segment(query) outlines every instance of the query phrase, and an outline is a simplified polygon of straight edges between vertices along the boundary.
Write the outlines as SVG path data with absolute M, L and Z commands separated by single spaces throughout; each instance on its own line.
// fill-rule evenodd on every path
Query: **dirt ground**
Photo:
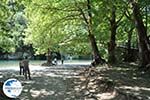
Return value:
M 78 92 L 79 90 L 82 94 L 83 95 L 90 100 L 92 99 L 93 100 L 150 100 L 150 77 L 149 73 L 145 73 L 138 70 L 138 66 L 133 63 L 129 64 L 125 63 L 121 64 L 109 67 L 107 66 L 100 66 L 96 68 L 92 68 L 86 69 L 82 72 L 81 73 L 82 77 L 81 75 L 80 80 L 82 81 L 82 85 L 78 85 Z M 79 84 L 81 84 L 80 82 Z
M 78 79 L 79 77 L 78 75 L 79 71 L 83 69 L 85 67 L 83 66 L 72 66 L 68 65 L 66 66 L 56 66 L 46 67 L 40 66 L 43 68 L 38 67 L 38 69 L 36 70 L 31 70 L 31 80 L 26 80 L 24 76 L 23 75 L 19 75 L 19 70 L 0 70 L 0 81 L 3 82 L 7 80 L 7 79 L 14 78 L 18 79 L 22 84 L 23 88 L 23 90 L 20 96 L 16 99 L 13 100 L 76 100 L 76 98 L 74 88 L 74 80 Z M 3 100 L 5 100 L 4 97 Z M 10 99 L 5 99 L 8 100 Z M 0 99 L 1 100 L 1 97 Z
M 137 70 L 137 66 L 133 64 L 119 64 L 111 67 L 105 66 L 100 66 L 96 68 L 89 68 L 86 66 L 74 66 L 76 65 L 70 66 L 59 66 L 43 67 L 42 69 L 38 70 L 32 70 L 31 73 L 32 80 L 25 80 L 24 76 L 20 76 L 18 70 L 0 70 L 0 81 L 4 81 L 10 78 L 15 78 L 22 82 L 23 88 L 23 90 L 21 94 L 18 98 L 17 100 L 150 100 L 150 83 L 149 74 L 145 74 Z

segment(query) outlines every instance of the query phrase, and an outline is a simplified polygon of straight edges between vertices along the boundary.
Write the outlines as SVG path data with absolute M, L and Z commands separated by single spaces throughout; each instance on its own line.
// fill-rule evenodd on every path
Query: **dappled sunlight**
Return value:
M 24 86 L 23 92 L 21 96 L 22 99 L 25 100 L 28 98 L 32 99 L 49 100 L 55 100 L 59 99 L 68 98 L 68 100 L 69 100 L 76 97 L 74 93 L 74 84 L 73 80 L 76 79 L 77 79 L 78 73 L 78 72 L 80 68 L 75 69 L 70 67 L 69 68 L 61 66 L 52 66 L 54 67 L 50 67 L 43 70 L 34 70 L 31 72 L 31 76 L 32 80 L 22 81 L 23 83 L 23 88 Z
M 98 100 L 111 100 L 109 99 L 116 100 L 141 100 L 142 97 L 144 100 L 148 100 L 150 93 L 150 84 L 149 85 L 150 80 L 147 76 L 147 78 L 141 76 L 141 75 L 142 74 L 137 71 L 135 66 L 125 66 L 125 65 L 122 67 L 113 67 L 115 66 L 109 67 L 103 67 L 91 68 L 87 69 L 85 68 L 83 72 L 80 72 L 80 81 L 75 83 L 80 85 L 75 86 L 75 91 L 80 93 L 88 100 L 90 100 L 90 98 L 98 98 Z
M 113 93 L 107 92 L 109 93 L 100 93 L 95 96 L 100 100 L 110 100 L 116 97 L 117 96 L 117 92 L 115 91 L 111 92 Z
M 60 98 L 65 100 L 90 100 L 90 98 L 97 98 L 97 100 L 108 100 L 112 99 L 117 100 L 125 100 L 129 97 L 136 96 L 139 98 L 148 98 L 150 94 L 150 86 L 148 77 L 144 78 L 139 75 L 136 72 L 134 68 L 122 67 L 114 67 L 116 68 L 105 66 L 98 67 L 96 68 L 92 67 L 92 68 L 75 66 L 71 67 L 70 65 L 68 66 L 63 66 L 61 65 L 49 67 L 45 67 L 37 66 L 37 67 L 33 65 L 31 69 L 31 76 L 32 80 L 25 80 L 23 75 L 19 76 L 19 71 L 5 70 L 6 71 L 1 70 L 0 73 L 0 79 L 4 80 L 5 81 L 4 79 L 12 77 L 19 79 L 22 83 L 23 87 L 23 91 L 21 95 L 20 96 L 21 100 L 34 100 L 38 99 L 43 100 L 60 100 Z M 120 98 L 124 98 L 125 99 L 120 99 Z
M 23 86 L 23 90 L 20 96 L 21 100 L 37 100 L 35 99 L 44 100 L 60 100 L 60 98 L 66 100 L 64 99 L 68 98 L 68 100 L 75 98 L 74 99 L 76 98 L 75 94 L 76 95 L 74 88 L 74 79 L 78 79 L 79 77 L 78 75 L 80 70 L 84 68 L 86 66 L 76 66 L 66 65 L 68 66 L 62 65 L 47 67 L 45 67 L 37 65 L 32 65 L 31 63 L 30 67 L 31 71 L 31 80 L 25 80 L 25 79 L 23 75 L 19 75 L 19 70 L 17 69 L 18 67 L 15 68 L 18 70 L 13 70 L 9 69 L 12 67 L 7 68 L 4 70 L 0 70 L 0 74 L 2 74 L 0 78 L 1 79 L 4 81 L 6 81 L 3 79 L 7 79 L 11 77 L 16 78 L 21 81 L 21 82 Z
M 41 91 L 37 90 L 30 90 L 31 96 L 34 98 L 40 97 L 41 96 L 45 96 L 52 95 L 56 92 L 52 91 L 47 91 L 44 89 L 39 90 Z
M 115 70 L 120 71 L 129 71 L 131 69 L 129 68 L 116 68 L 118 67 L 114 68 Z
M 32 71 L 33 78 L 34 77 L 40 76 L 39 77 L 42 75 L 43 77 L 43 75 L 47 77 L 61 77 L 64 78 L 62 77 L 70 78 L 75 77 L 73 78 L 78 78 L 78 73 L 77 69 L 75 70 L 74 68 L 74 70 L 70 68 L 69 69 L 67 68 L 62 68 L 62 66 L 60 67 L 55 67 L 55 66 L 51 68 L 46 68 L 45 70 L 40 70 Z M 43 72 L 44 71 L 44 74 Z
M 143 90 L 148 91 L 150 92 L 150 88 L 144 87 L 132 86 L 134 87 L 128 86 L 120 86 L 119 88 L 128 90 L 139 91 Z
M 100 70 L 100 72 L 101 76 L 102 76 L 109 79 L 114 80 L 114 81 L 117 85 L 116 86 L 117 91 L 119 91 L 119 93 L 124 94 L 124 95 L 123 99 L 124 98 L 127 96 L 131 97 L 133 96 L 135 98 L 142 98 L 148 100 L 150 93 L 150 88 L 149 88 L 150 86 L 149 81 L 150 83 L 149 75 L 143 75 L 141 71 L 140 73 L 137 69 L 138 68 L 136 64 L 135 67 L 132 63 L 132 66 L 124 64 L 122 67 L 122 65 L 114 66 L 113 67 L 106 70 Z M 117 100 L 123 96 L 116 96 Z

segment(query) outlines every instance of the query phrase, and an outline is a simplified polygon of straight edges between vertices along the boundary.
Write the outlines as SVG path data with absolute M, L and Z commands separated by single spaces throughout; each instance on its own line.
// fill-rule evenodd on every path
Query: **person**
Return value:
M 30 77 L 29 60 L 28 60 L 28 57 L 26 56 L 25 59 L 22 62 L 24 67 L 24 75 L 25 75 L 25 79 L 27 79 L 27 76 L 28 76 L 29 79 L 31 79 L 31 76 Z M 28 75 L 27 75 L 28 74 Z
M 57 58 L 54 58 L 54 64 L 57 65 Z
M 64 56 L 61 56 L 61 63 L 63 66 L 64 60 Z
M 24 65 L 22 61 L 22 60 L 21 58 L 19 63 L 20 71 L 20 75 L 23 73 L 24 76 Z

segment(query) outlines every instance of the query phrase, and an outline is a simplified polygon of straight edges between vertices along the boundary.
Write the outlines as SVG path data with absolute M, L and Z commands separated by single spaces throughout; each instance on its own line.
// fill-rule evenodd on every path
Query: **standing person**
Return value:
M 20 70 L 20 75 L 23 73 L 24 76 L 24 65 L 21 57 L 19 64 Z
M 25 79 L 27 79 L 27 75 L 28 73 L 28 78 L 31 79 L 30 75 L 29 62 L 27 55 L 23 61 L 22 61 L 24 65 L 24 69 Z
M 61 63 L 63 66 L 64 60 L 64 56 L 62 54 L 61 59 Z
M 57 65 L 57 58 L 54 58 L 54 64 Z

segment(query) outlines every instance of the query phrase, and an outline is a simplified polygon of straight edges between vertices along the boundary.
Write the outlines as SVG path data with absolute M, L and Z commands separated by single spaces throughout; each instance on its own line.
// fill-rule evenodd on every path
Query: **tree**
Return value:
M 0 14 L 1 18 L 0 23 L 1 23 L 0 28 L 0 33 L 1 31 L 0 37 L 1 42 L 0 43 L 1 43 L 0 47 L 1 47 L 3 52 L 15 52 L 17 48 L 21 47 L 22 45 L 23 47 L 24 30 L 27 26 L 26 20 L 24 14 L 24 10 L 25 8 L 23 4 L 18 3 L 18 1 L 10 0 L 6 1 L 8 0 L 4 0 L 0 2 L 2 3 L 1 4 L 0 8 L 1 6 Z
M 122 22 L 121 20 L 123 19 L 125 10 L 126 8 L 126 3 L 125 3 L 121 0 L 116 0 L 118 1 L 113 0 L 113 1 L 106 0 L 102 0 L 94 7 L 96 8 L 100 8 L 97 10 L 98 9 L 94 9 L 98 11 L 93 11 L 96 12 L 93 14 L 97 15 L 96 22 L 94 23 L 99 23 L 96 25 L 101 26 L 98 30 L 99 30 L 99 37 L 103 40 L 99 40 L 102 41 L 104 41 L 103 44 L 107 45 L 108 55 L 108 62 L 111 63 L 116 63 L 116 56 L 115 58 L 116 53 L 115 51 L 117 44 L 116 36 L 118 31 L 117 29 L 122 26 L 121 25 L 120 23 Z M 99 1 L 95 1 L 96 4 Z M 101 38 L 102 36 L 104 39 Z M 94 28 L 96 26 L 95 24 Z M 95 14 L 98 13 L 100 14 Z M 106 12 L 107 10 L 107 14 Z M 110 42 L 107 42 L 108 41 Z
M 84 53 L 89 54 L 91 49 L 94 56 L 96 63 L 102 63 L 103 61 L 102 57 L 103 53 L 101 53 L 102 49 L 106 54 L 105 49 L 108 49 L 108 61 L 112 63 L 116 62 L 115 50 L 117 45 L 120 41 L 124 42 L 128 40 L 128 55 L 130 55 L 131 41 L 136 41 L 136 36 L 131 40 L 131 31 L 135 32 L 133 29 L 132 24 L 130 27 L 130 23 L 124 16 L 127 9 L 131 13 L 128 2 L 120 0 L 107 1 L 105 0 L 96 1 L 84 0 L 72 0 L 70 1 L 62 0 L 58 2 L 57 0 L 50 0 L 52 1 L 47 0 L 43 1 L 39 0 L 35 0 L 31 1 L 25 1 L 26 7 L 26 14 L 29 19 L 29 25 L 26 36 L 26 43 L 32 43 L 37 53 L 44 53 L 55 51 L 68 53 L 73 54 L 80 54 Z M 129 33 L 128 36 L 123 33 Z M 88 42 L 90 42 L 90 46 L 89 47 Z M 107 8 L 107 14 L 105 12 Z M 100 51 L 101 54 L 99 54 L 99 49 Z
M 8 16 L 10 16 L 10 13 L 8 7 L 7 9 L 7 4 L 6 0 L 2 0 L 4 1 L 0 1 L 0 15 L 1 19 L 0 20 L 0 48 L 1 48 L 3 52 L 9 52 L 14 51 L 14 44 L 11 38 L 12 38 L 12 36 L 9 32 L 8 34 L 9 31 L 7 23 Z
M 119 26 L 120 22 L 122 19 L 124 15 L 124 12 L 125 12 L 124 9 L 124 5 L 120 7 L 120 4 L 123 4 L 123 2 L 119 1 L 116 2 L 111 2 L 112 4 L 110 6 L 110 17 L 108 17 L 108 19 L 110 23 L 110 30 L 111 32 L 110 37 L 110 41 L 108 43 L 108 62 L 114 64 L 112 63 L 116 63 L 115 51 L 116 45 L 116 39 L 117 29 Z M 120 17 L 119 14 L 121 10 L 123 12 Z M 118 9 L 119 11 L 119 12 L 117 11 Z M 119 5 L 118 3 L 119 2 Z
M 135 61 L 134 57 L 132 56 L 134 56 L 133 53 L 132 48 L 131 50 L 131 45 L 133 42 L 132 41 L 133 31 L 135 34 L 134 29 L 135 29 L 133 17 L 131 13 L 130 14 L 129 9 L 130 8 L 126 9 L 125 16 L 126 16 L 126 20 L 123 22 L 125 22 L 124 27 L 125 27 L 124 31 L 128 34 L 127 37 L 128 37 L 127 40 L 127 52 L 125 56 L 124 61 L 130 62 Z
M 98 48 L 96 45 L 96 41 L 93 33 L 92 32 L 92 24 L 91 5 L 90 1 L 70 1 L 64 1 L 56 2 L 55 0 L 52 2 L 48 1 L 46 5 L 45 6 L 43 1 L 39 1 L 42 3 L 38 4 L 37 1 L 35 4 L 27 5 L 31 7 L 28 8 L 32 8 L 31 5 L 35 7 L 35 6 L 39 8 L 37 9 L 33 8 L 35 12 L 31 11 L 28 10 L 30 14 L 30 17 L 32 21 L 29 26 L 31 31 L 26 36 L 28 37 L 27 41 L 33 44 L 36 49 L 39 53 L 45 53 L 47 49 L 48 50 L 53 51 L 53 50 L 60 51 L 59 49 L 64 50 L 64 47 L 68 46 L 67 47 L 65 51 L 70 53 L 70 49 L 74 51 L 71 52 L 74 52 L 78 50 L 83 52 L 81 53 L 83 53 L 87 52 L 88 54 L 90 48 L 87 44 L 88 42 L 87 37 L 89 36 L 90 41 L 93 52 L 96 59 L 96 63 L 100 63 L 102 59 L 99 54 Z M 36 14 L 36 19 L 32 20 L 31 16 L 35 16 Z M 83 48 L 83 43 L 84 45 L 84 51 Z M 80 48 L 81 49 L 76 49 L 76 48 Z M 74 45 L 74 49 L 72 48 Z M 87 4 L 87 5 L 84 4 L 88 3 Z
M 138 2 L 137 2 L 134 0 L 130 0 L 131 5 L 132 3 L 132 8 L 135 24 L 138 34 L 139 42 L 139 50 L 140 56 L 139 54 L 140 58 L 140 66 L 145 69 L 146 67 L 146 65 L 150 64 L 150 59 L 149 61 L 150 57 L 150 49 L 149 45 L 150 47 L 149 41 L 147 35 L 146 27 L 145 27 L 143 22 L 142 17 L 139 6 Z
M 105 62 L 103 58 L 102 60 L 101 54 L 100 56 L 99 51 L 97 45 L 96 40 L 94 36 L 92 26 L 93 26 L 92 23 L 92 14 L 91 1 L 89 0 L 87 0 L 87 14 L 88 12 L 87 17 L 84 11 L 83 12 L 83 8 L 82 10 L 77 4 L 77 7 L 79 10 L 84 20 L 87 27 L 89 40 L 90 40 L 91 45 L 94 58 L 94 62 L 92 62 L 96 65 L 99 64 L 103 64 Z

